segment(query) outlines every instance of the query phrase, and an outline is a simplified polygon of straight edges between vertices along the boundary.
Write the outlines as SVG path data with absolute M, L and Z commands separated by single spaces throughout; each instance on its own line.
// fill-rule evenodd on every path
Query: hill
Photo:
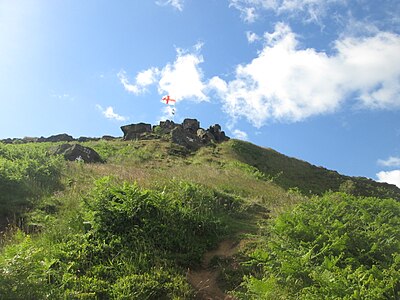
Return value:
M 287 157 L 272 149 L 262 148 L 247 142 L 237 141 L 232 144 L 232 151 L 236 154 L 235 158 L 242 162 L 255 167 L 260 171 L 274 179 L 275 183 L 281 186 L 285 189 L 293 188 L 297 188 L 302 192 L 306 194 L 316 194 L 320 195 L 329 190 L 334 191 L 344 191 L 355 195 L 362 196 L 386 197 L 400 200 L 399 196 L 400 189 L 394 185 L 385 183 L 380 183 L 364 177 L 352 177 L 339 174 L 338 172 L 315 166 L 307 162 L 293 158 Z
M 66 135 L 60 135 L 72 145 L 78 143 L 85 149 L 96 151 L 101 159 L 99 163 L 85 163 L 85 159 L 66 160 L 65 152 L 58 152 L 67 141 L 35 140 L 0 143 L 0 205 L 3 231 L 1 241 L 0 266 L 0 299 L 202 299 L 227 297 L 242 299 L 320 299 L 321 295 L 350 299 L 387 298 L 399 296 L 400 218 L 399 198 L 400 191 L 397 187 L 363 178 L 348 177 L 246 142 L 228 139 L 217 125 L 199 132 L 199 123 L 188 121 L 186 126 L 169 123 L 152 127 L 144 126 L 144 132 L 131 132 L 131 137 L 76 140 Z

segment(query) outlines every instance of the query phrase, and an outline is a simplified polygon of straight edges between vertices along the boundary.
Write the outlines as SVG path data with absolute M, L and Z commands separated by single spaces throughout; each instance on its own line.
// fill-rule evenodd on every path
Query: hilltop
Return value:
M 344 191 L 359 196 L 389 197 L 400 200 L 400 189 L 394 185 L 375 181 L 364 177 L 352 177 L 340 174 L 336 171 L 313 165 L 307 162 L 287 156 L 269 148 L 265 148 L 246 142 L 238 140 L 233 140 L 225 145 L 218 146 L 218 151 L 224 154 L 217 159 L 221 165 L 225 164 L 224 159 L 232 159 L 242 163 L 259 172 L 261 176 L 272 181 L 286 190 L 293 188 L 299 189 L 303 194 L 312 195 L 320 195 L 328 191 Z M 81 143 L 86 144 L 91 142 L 94 148 L 98 147 L 96 143 L 131 141 L 142 141 L 141 146 L 146 147 L 158 144 L 160 149 L 170 147 L 167 154 L 176 151 L 184 158 L 189 155 L 196 156 L 199 149 L 205 147 L 217 148 L 217 145 L 230 140 L 218 123 L 206 129 L 201 128 L 198 119 L 185 119 L 180 125 L 172 121 L 162 121 L 157 125 L 141 123 L 126 125 L 121 127 L 123 137 L 115 137 L 107 135 L 100 138 L 86 137 L 75 138 L 65 133 L 46 137 L 27 137 L 20 139 L 5 139 L 0 141 L 5 144 L 48 143 Z M 79 157 L 85 157 L 84 148 L 78 150 L 67 159 L 72 161 Z M 65 154 L 66 146 L 52 151 L 57 154 Z M 96 157 L 95 161 L 101 161 L 101 157 Z M 119 143 L 120 148 L 125 143 Z M 182 147 L 174 147 L 170 145 L 177 145 Z M 110 158 L 105 156 L 105 160 Z
M 361 295 L 399 295 L 400 275 L 396 263 L 400 248 L 397 242 L 400 237 L 400 190 L 396 186 L 358 177 L 349 177 L 247 142 L 228 138 L 217 123 L 204 130 L 196 119 L 186 119 L 181 125 L 168 120 L 154 126 L 142 123 L 122 126 L 123 137 L 77 138 L 64 134 L 43 138 L 8 139 L 0 143 L 0 208 L 3 232 L 0 259 L 0 299 L 36 298 L 71 299 L 220 299 L 227 297 L 245 299 L 275 298 L 282 299 L 310 299 L 311 292 L 316 300 L 323 294 L 341 298 L 350 293 Z M 97 162 L 85 159 L 93 157 L 98 154 Z M 347 279 L 355 271 L 358 277 Z M 373 273 L 374 281 L 365 281 Z

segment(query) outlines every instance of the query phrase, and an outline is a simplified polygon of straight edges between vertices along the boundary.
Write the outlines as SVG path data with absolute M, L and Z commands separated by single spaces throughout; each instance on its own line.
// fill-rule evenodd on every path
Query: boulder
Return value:
M 77 141 L 80 142 L 86 142 L 93 141 L 97 141 L 100 139 L 98 138 L 88 137 L 82 136 L 78 138 Z
M 24 142 L 25 143 L 34 143 L 38 141 L 38 138 L 36 137 L 25 137 L 22 139 Z
M 12 144 L 14 140 L 15 139 L 8 138 L 7 139 L 3 139 L 1 142 L 5 144 Z
M 124 135 L 123 140 L 131 140 L 140 139 L 141 135 L 145 133 L 152 132 L 152 129 L 151 124 L 141 123 L 137 123 L 139 124 L 133 124 L 122 126 L 121 127 L 122 132 L 123 130 Z
M 101 139 L 103 140 L 110 141 L 117 140 L 118 138 L 113 136 L 107 135 L 103 135 Z
M 198 120 L 196 119 L 184 119 L 183 123 L 182 124 L 184 130 L 188 131 L 193 134 L 197 134 L 197 130 L 200 128 L 200 124 Z
M 208 131 L 201 128 L 197 130 L 197 136 L 203 144 L 207 144 L 215 140 L 214 136 Z
M 154 126 L 152 131 L 158 134 L 168 134 L 175 128 L 182 125 L 178 124 L 177 124 L 172 121 L 168 120 L 164 121 L 160 121 L 160 123 L 158 126 Z
M 203 145 L 200 139 L 197 135 L 190 132 L 190 131 L 186 130 L 182 127 L 177 127 L 171 131 L 171 140 L 172 142 L 185 147 L 188 149 L 193 150 L 197 150 Z
M 221 127 L 219 124 L 215 124 L 215 125 L 209 127 L 209 128 L 207 131 L 214 136 L 216 142 L 221 142 L 229 140 L 229 137 L 226 136 L 224 131 L 221 131 Z
M 67 134 L 63 133 L 63 134 L 52 135 L 52 136 L 45 138 L 46 137 L 41 137 L 37 139 L 37 142 L 70 142 L 75 140 L 73 137 Z
M 63 155 L 66 160 L 72 161 L 81 160 L 85 162 L 86 163 L 91 163 L 102 162 L 102 160 L 100 156 L 96 151 L 91 148 L 82 146 L 83 145 L 77 144 L 62 144 L 55 149 L 54 154 L 56 154 Z

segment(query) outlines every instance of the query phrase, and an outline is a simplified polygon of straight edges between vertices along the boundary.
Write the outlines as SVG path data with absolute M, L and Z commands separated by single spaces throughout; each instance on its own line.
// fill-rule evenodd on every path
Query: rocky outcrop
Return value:
M 185 147 L 188 149 L 193 150 L 197 150 L 203 145 L 199 137 L 191 132 L 187 130 L 185 130 L 182 126 L 178 126 L 180 127 L 177 127 L 171 131 L 171 140 L 172 142 Z
M 174 143 L 185 147 L 190 150 L 196 150 L 203 146 L 215 143 L 219 143 L 230 140 L 221 129 L 220 125 L 216 124 L 206 129 L 200 128 L 200 122 L 196 119 L 186 118 L 180 125 L 170 120 L 162 121 L 157 125 L 152 127 L 151 124 L 141 123 L 127 125 L 120 127 L 124 134 L 122 140 L 153 140 L 155 139 L 170 140 Z M 0 142 L 7 144 L 13 144 L 39 142 L 69 142 L 76 141 L 80 143 L 91 141 L 97 141 L 101 140 L 111 141 L 121 139 L 118 137 L 114 137 L 109 135 L 105 135 L 100 138 L 82 137 L 75 139 L 69 135 L 64 133 L 45 137 L 38 138 L 34 137 L 7 139 L 0 140 Z M 80 145 L 73 148 L 74 152 L 85 151 L 79 147 L 84 147 Z M 84 161 L 90 157 L 84 158 L 85 155 L 78 154 Z M 69 160 L 77 159 L 73 154 Z
M 121 129 L 124 133 L 123 140 L 133 140 L 140 139 L 146 133 L 150 133 L 152 132 L 152 128 L 151 124 L 141 123 L 137 123 L 139 124 L 133 124 L 122 126 L 121 125 Z
M 208 132 L 214 137 L 216 142 L 223 142 L 229 140 L 229 137 L 226 136 L 224 131 L 221 130 L 221 126 L 219 124 L 215 124 L 215 125 L 209 127 Z
M 201 128 L 197 130 L 197 136 L 203 144 L 206 144 L 217 141 L 216 140 L 215 137 L 207 130 Z
M 221 129 L 221 125 L 217 124 L 210 126 L 207 130 L 200 127 L 200 122 L 196 119 L 192 119 L 186 118 L 181 125 L 169 120 L 160 122 L 159 125 L 153 126 L 151 133 L 151 125 L 143 123 L 133 124 L 120 127 L 124 133 L 124 140 L 130 140 L 134 139 L 143 140 L 164 138 L 170 138 L 173 143 L 183 146 L 191 150 L 196 150 L 205 145 L 212 143 L 219 143 L 229 139 Z
M 94 141 L 98 141 L 101 139 L 97 138 L 89 137 L 82 136 L 78 138 L 77 141 L 80 142 L 85 142 Z
M 118 140 L 120 138 L 109 135 L 103 135 L 101 139 L 103 140 L 110 141 Z
M 102 160 L 100 156 L 96 151 L 91 148 L 82 146 L 83 145 L 77 144 L 62 144 L 55 149 L 53 153 L 57 155 L 63 155 L 66 160 L 73 161 L 78 161 L 82 160 L 86 163 L 93 163 L 102 162 Z
M 0 141 L 3 143 L 6 144 L 12 144 L 13 143 L 15 139 L 7 138 Z
M 37 139 L 37 142 L 70 142 L 75 140 L 73 137 L 67 134 L 63 133 L 63 134 L 52 135 L 52 136 L 45 138 L 46 137 L 41 137 Z
M 193 134 L 196 134 L 198 129 L 200 128 L 200 124 L 198 120 L 196 119 L 184 119 L 183 124 L 182 122 L 183 129 Z
M 174 129 L 177 127 L 182 126 L 179 124 L 177 124 L 172 121 L 168 120 L 164 121 L 160 121 L 160 123 L 159 125 L 153 126 L 153 132 L 157 133 L 158 134 L 168 134 Z

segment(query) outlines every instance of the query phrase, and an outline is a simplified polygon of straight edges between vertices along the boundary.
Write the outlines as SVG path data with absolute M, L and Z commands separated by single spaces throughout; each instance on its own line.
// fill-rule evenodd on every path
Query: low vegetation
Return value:
M 50 156 L 45 152 L 48 145 L 31 144 L 27 145 L 4 145 L 0 143 L 0 185 L 1 189 L 0 196 L 0 228 L 8 223 L 15 223 L 22 218 L 25 211 L 38 205 L 41 198 L 50 194 L 61 187 L 61 176 L 62 168 L 66 165 L 60 157 Z
M 240 299 L 398 299 L 400 295 L 400 203 L 387 197 L 399 199 L 400 192 L 394 187 L 376 184 L 366 179 L 346 177 L 250 144 L 235 140 L 205 147 L 193 153 L 163 140 L 151 141 L 91 141 L 83 144 L 96 150 L 105 162 L 101 164 L 85 164 L 81 161 L 67 162 L 58 156 L 50 155 L 54 143 L 11 145 L 0 144 L 0 207 L 2 235 L 0 241 L 0 299 L 193 299 L 202 295 L 188 278 L 188 273 L 202 268 L 203 254 L 215 248 L 222 241 L 237 241 L 237 249 L 226 257 L 214 257 L 206 266 L 218 272 L 218 284 L 222 292 Z
M 261 234 L 259 245 L 250 255 L 251 259 L 246 263 L 252 266 L 253 274 L 246 277 L 243 284 L 245 291 L 241 296 L 246 299 L 398 299 L 400 292 L 400 203 L 391 199 L 361 198 L 339 193 L 329 193 L 321 197 L 315 197 L 278 216 Z

